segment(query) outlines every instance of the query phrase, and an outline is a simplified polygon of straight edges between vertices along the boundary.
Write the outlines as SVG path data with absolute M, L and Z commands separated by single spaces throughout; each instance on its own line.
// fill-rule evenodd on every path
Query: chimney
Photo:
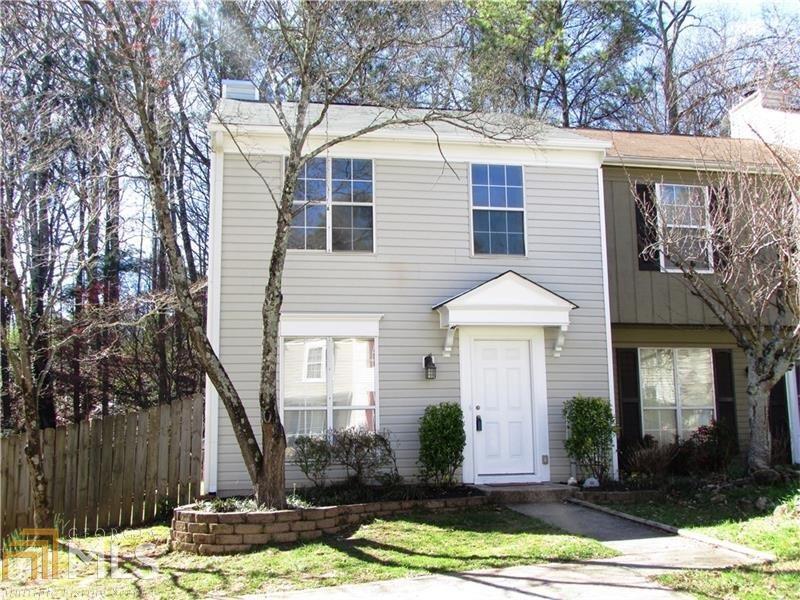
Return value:
M 224 79 L 222 82 L 222 98 L 236 100 L 255 101 L 259 101 L 259 94 L 257 89 L 252 82 L 245 80 L 236 80 Z

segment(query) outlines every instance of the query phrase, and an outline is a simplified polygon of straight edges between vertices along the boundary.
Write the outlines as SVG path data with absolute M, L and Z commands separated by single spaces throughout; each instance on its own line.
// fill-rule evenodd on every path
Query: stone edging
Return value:
M 663 493 L 657 490 L 636 490 L 614 491 L 593 491 L 584 489 L 577 492 L 572 496 L 578 499 L 589 502 L 615 502 L 623 504 L 642 502 L 652 501 L 662 497 Z
M 622 512 L 586 501 L 575 498 L 568 498 L 567 502 L 608 514 L 683 537 L 726 549 L 766 563 L 776 562 L 777 558 L 773 553 L 761 551 L 742 545 L 684 529 Z
M 336 506 L 261 512 L 210 512 L 194 510 L 192 504 L 176 508 L 171 522 L 170 545 L 172 549 L 199 554 L 210 555 L 245 552 L 259 546 L 317 539 L 324 534 L 334 534 L 375 517 L 389 516 L 418 509 L 439 512 L 486 505 L 492 502 L 487 495 L 455 498 L 377 502 Z

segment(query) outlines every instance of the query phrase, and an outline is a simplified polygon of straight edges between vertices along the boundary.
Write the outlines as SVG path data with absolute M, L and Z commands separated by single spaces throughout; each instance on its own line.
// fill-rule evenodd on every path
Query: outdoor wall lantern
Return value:
M 436 366 L 434 360 L 433 354 L 429 354 L 424 357 L 424 364 L 425 378 L 428 380 L 436 380 Z

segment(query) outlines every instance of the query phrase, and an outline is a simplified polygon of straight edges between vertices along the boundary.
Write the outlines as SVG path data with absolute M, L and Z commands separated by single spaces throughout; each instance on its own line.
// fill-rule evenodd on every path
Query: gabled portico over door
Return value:
M 547 406 L 545 327 L 557 328 L 554 357 L 560 352 L 569 323 L 569 313 L 576 305 L 512 271 L 501 275 L 466 291 L 434 307 L 440 314 L 440 325 L 448 331 L 444 348 L 447 354 L 454 332 L 458 331 L 461 403 L 465 418 L 466 445 L 462 479 L 467 483 L 541 482 L 549 480 L 549 440 Z

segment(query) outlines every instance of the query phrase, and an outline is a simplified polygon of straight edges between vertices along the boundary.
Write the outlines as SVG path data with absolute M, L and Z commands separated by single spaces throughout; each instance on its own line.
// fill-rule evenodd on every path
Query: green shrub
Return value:
M 735 433 L 724 427 L 716 421 L 712 421 L 709 425 L 699 427 L 684 444 L 688 452 L 689 471 L 696 474 L 717 473 L 725 472 L 737 451 Z
M 300 435 L 295 438 L 293 450 L 293 461 L 307 478 L 317 487 L 325 485 L 326 474 L 332 460 L 332 449 L 327 435 Z
M 677 445 L 673 444 L 660 445 L 654 441 L 650 443 L 645 443 L 639 447 L 629 449 L 625 454 L 624 461 L 628 478 L 632 481 L 643 483 L 649 483 L 656 486 L 662 484 L 667 478 L 670 473 L 670 469 L 678 451 Z
M 461 407 L 455 403 L 443 403 L 427 407 L 420 421 L 419 431 L 420 445 L 419 461 L 421 466 L 421 475 L 424 480 L 435 484 L 448 486 L 453 485 L 456 472 L 463 462 L 463 452 L 466 442 L 463 414 Z
M 220 513 L 239 512 L 258 512 L 271 510 L 269 506 L 257 503 L 254 498 L 231 497 L 220 498 L 219 497 L 198 501 L 195 506 L 196 510 Z
M 564 414 L 568 428 L 568 436 L 565 442 L 565 446 L 568 456 L 574 460 L 585 475 L 592 475 L 602 482 L 606 480 L 610 469 L 612 454 L 612 444 L 615 428 L 613 413 L 609 402 L 603 398 L 576 396 L 565 403 Z
M 332 462 L 344 466 L 346 470 L 348 480 L 355 485 L 362 486 L 373 480 L 399 480 L 394 453 L 388 435 L 383 433 L 369 431 L 361 426 L 331 431 L 330 438 Z M 385 473 L 388 468 L 389 474 Z

